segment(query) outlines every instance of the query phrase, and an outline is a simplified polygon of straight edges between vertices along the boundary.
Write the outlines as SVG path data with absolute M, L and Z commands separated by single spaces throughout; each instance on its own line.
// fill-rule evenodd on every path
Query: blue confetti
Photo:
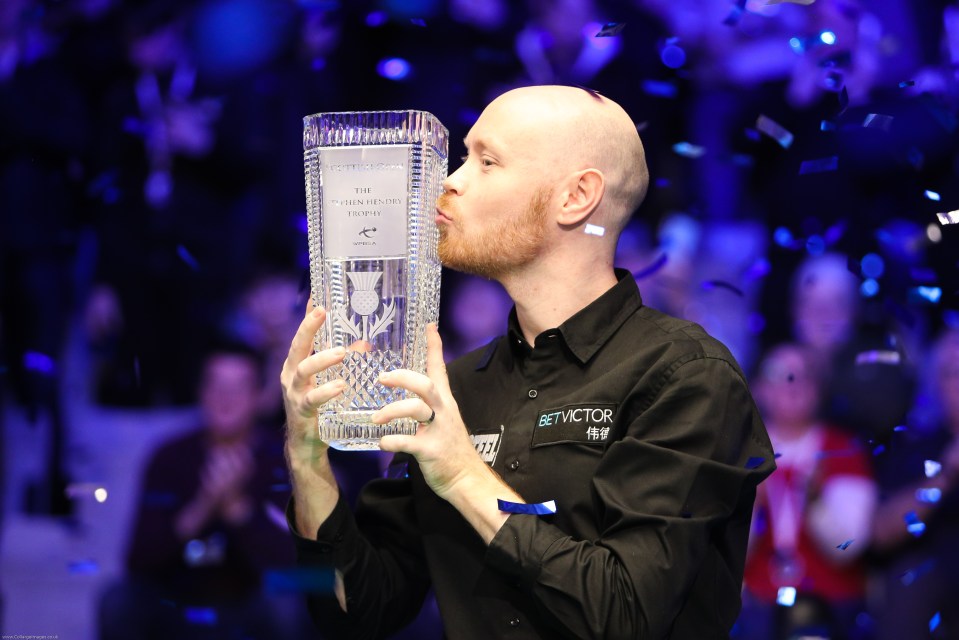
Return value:
M 762 465 L 766 458 L 760 457 L 750 457 L 747 461 L 745 465 L 745 469 L 753 469 L 757 468 Z
M 872 454 L 872 455 L 876 456 L 880 455 L 885 452 L 885 445 L 880 444 L 873 449 Z
M 911 147 L 907 153 L 907 160 L 914 169 L 919 170 L 924 166 L 924 154 L 915 147 Z
M 900 578 L 901 583 L 906 586 L 910 586 L 919 578 L 930 571 L 931 571 L 935 564 L 934 560 L 930 559 L 916 567 L 908 570 L 901 575 Z
M 915 495 L 917 501 L 929 504 L 935 504 L 939 502 L 941 498 L 942 492 L 939 488 L 931 487 L 933 488 L 920 488 L 916 490 Z
M 819 159 L 803 161 L 800 167 L 799 175 L 832 171 L 838 169 L 838 155 Z
M 684 157 L 696 159 L 703 156 L 706 152 L 705 147 L 697 145 L 684 141 L 674 144 L 672 147 L 675 153 Z
M 794 135 L 776 122 L 764 115 L 760 115 L 757 120 L 756 125 L 757 130 L 765 134 L 777 142 L 783 149 L 788 149 L 794 140 Z
M 184 619 L 191 624 L 202 626 L 214 626 L 217 624 L 218 616 L 215 609 L 207 607 L 186 607 L 184 610 Z
M 668 262 L 668 254 L 663 253 L 651 264 L 633 273 L 635 280 L 640 280 L 652 275 L 662 268 Z
M 856 366 L 867 364 L 874 364 L 897 365 L 901 363 L 901 357 L 898 351 L 884 350 L 872 350 L 859 353 L 856 357 L 855 362 Z
M 701 285 L 704 290 L 711 290 L 717 288 L 722 288 L 730 291 L 740 297 L 745 297 L 744 292 L 733 284 L 720 280 L 706 280 L 708 281 L 703 281 Z
M 906 80 L 908 81 L 903 81 L 898 84 L 899 88 L 905 88 L 914 86 L 916 84 L 914 80 Z
M 293 594 L 332 594 L 334 589 L 334 572 L 332 567 L 296 567 L 265 571 L 263 578 L 264 589 L 267 593 L 284 595 Z
M 554 500 L 547 501 L 542 503 L 524 504 L 526 503 L 518 503 L 497 499 L 498 508 L 501 512 L 518 514 L 541 515 L 548 515 L 556 513 L 556 506 Z
M 844 551 L 845 550 L 854 542 L 854 539 L 849 539 L 837 546 L 836 548 Z
M 924 190 L 924 194 L 927 199 L 934 201 L 940 201 L 941 197 L 939 193 L 929 190 Z
M 833 131 L 837 130 L 837 126 L 834 122 L 826 120 L 822 120 L 820 124 L 820 131 Z
M 379 75 L 390 80 L 397 81 L 402 81 L 410 75 L 411 69 L 411 65 L 407 60 L 400 58 L 388 58 L 379 61 L 376 68 Z
M 937 611 L 929 621 L 929 628 L 930 632 L 934 631 L 939 625 L 941 620 L 941 612 Z
M 911 302 L 922 303 L 937 304 L 940 300 L 942 296 L 942 291 L 941 287 L 922 286 L 909 289 L 909 297 Z
M 865 118 L 862 125 L 863 127 L 880 129 L 884 131 L 889 131 L 892 125 L 893 117 L 886 115 L 871 113 L 869 113 Z
M 926 525 L 919 518 L 915 511 L 908 511 L 903 517 L 907 525 L 907 531 L 917 537 L 921 536 L 926 529 Z
M 942 470 L 942 466 L 940 463 L 933 460 L 924 460 L 924 473 L 927 478 L 932 478 L 939 474 Z
M 871 298 L 878 294 L 880 290 L 880 285 L 875 279 L 867 278 L 861 284 L 859 288 L 860 294 L 865 298 Z
M 925 282 L 935 282 L 938 278 L 938 274 L 934 269 L 921 267 L 910 267 L 909 272 L 912 279 L 916 281 Z
M 199 271 L 200 267 L 197 261 L 183 245 L 177 245 L 177 253 L 181 260 L 194 271 Z
M 408 462 L 404 460 L 405 461 L 392 461 L 388 466 L 385 473 L 385 477 L 389 479 L 402 479 L 408 477 Z
M 47 376 L 52 376 L 56 370 L 56 365 L 54 359 L 50 356 L 39 352 L 31 351 L 26 351 L 23 356 L 23 365 L 26 370 L 38 373 Z
M 410 23 L 416 26 L 423 27 L 425 28 L 427 25 L 424 19 L 420 18 L 411 18 Z
M 847 108 L 849 103 L 849 99 L 847 90 L 844 85 L 838 93 L 838 99 L 840 107 L 839 114 L 842 114 Z
M 610 37 L 618 35 L 625 27 L 627 23 L 620 23 L 610 22 L 603 25 L 599 32 L 596 33 L 594 37 Z
M 895 432 L 903 432 L 908 430 L 908 428 L 904 425 L 898 425 L 892 430 Z
M 641 86 L 642 90 L 648 95 L 672 99 L 677 97 L 679 92 L 677 85 L 671 81 L 646 80 L 642 81 Z

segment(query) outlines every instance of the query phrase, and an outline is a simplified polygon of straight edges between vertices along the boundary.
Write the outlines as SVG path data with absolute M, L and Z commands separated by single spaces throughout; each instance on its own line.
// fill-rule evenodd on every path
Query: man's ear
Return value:
M 570 175 L 562 196 L 557 223 L 566 226 L 575 226 L 587 219 L 598 206 L 602 199 L 605 191 L 605 177 L 601 171 L 592 168 L 579 171 Z

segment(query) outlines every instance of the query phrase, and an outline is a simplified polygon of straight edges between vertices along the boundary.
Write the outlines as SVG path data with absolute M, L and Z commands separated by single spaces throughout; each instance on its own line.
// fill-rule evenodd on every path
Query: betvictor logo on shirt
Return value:
M 537 415 L 532 442 L 533 447 L 564 442 L 572 442 L 603 445 L 607 442 L 615 419 L 616 404 L 586 404 L 571 404 L 559 408 L 543 410 Z

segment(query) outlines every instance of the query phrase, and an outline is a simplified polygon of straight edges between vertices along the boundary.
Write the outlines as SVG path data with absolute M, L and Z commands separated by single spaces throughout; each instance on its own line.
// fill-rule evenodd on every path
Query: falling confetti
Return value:
M 800 167 L 799 175 L 832 171 L 838 168 L 838 156 L 832 156 L 819 159 L 803 161 Z
M 942 289 L 939 287 L 923 286 L 919 286 L 909 290 L 909 297 L 912 302 L 921 303 L 937 304 L 940 300 L 942 296 Z
M 837 126 L 835 122 L 830 121 L 826 120 L 822 120 L 820 124 L 820 131 L 833 131 L 837 130 Z
M 898 84 L 899 88 L 905 88 L 913 86 L 916 84 L 914 80 L 906 80 L 908 81 L 903 81 Z
M 847 108 L 849 103 L 849 99 L 847 90 L 844 85 L 840 90 L 838 94 L 838 98 L 840 109 L 838 114 L 842 114 Z
M 778 591 L 776 600 L 779 605 L 789 607 L 793 606 L 795 603 L 797 594 L 795 587 L 780 587 Z
M 939 625 L 941 620 L 941 612 L 937 611 L 932 617 L 929 622 L 929 628 L 930 632 L 934 631 Z
M 753 469 L 757 468 L 762 465 L 766 458 L 760 457 L 750 457 L 747 461 L 745 465 L 745 469 Z
M 927 526 L 919 518 L 915 511 L 908 511 L 903 517 L 907 525 L 907 531 L 917 537 L 921 536 Z
M 218 616 L 215 609 L 207 607 L 187 607 L 184 611 L 184 618 L 188 623 L 199 626 L 214 626 L 217 624 Z
M 929 190 L 925 190 L 924 194 L 927 199 L 938 202 L 941 198 L 940 194 L 934 191 Z
M 717 288 L 722 288 L 730 291 L 740 297 L 745 297 L 744 292 L 733 284 L 720 280 L 710 280 L 702 282 L 701 286 L 705 290 L 711 290 Z
M 794 138 L 793 134 L 780 125 L 776 122 L 764 115 L 760 115 L 757 120 L 756 125 L 756 129 L 765 134 L 774 140 L 785 149 L 788 149 L 792 143 Z
M 647 79 L 642 81 L 641 86 L 642 90 L 648 95 L 672 99 L 677 97 L 679 92 L 678 87 L 675 83 L 668 81 L 651 80 Z
M 94 575 L 99 573 L 100 568 L 98 563 L 92 559 L 80 559 L 82 560 L 72 561 L 68 563 L 68 570 L 70 574 L 77 575 Z
M 942 466 L 939 462 L 931 460 L 924 460 L 924 473 L 927 478 L 932 478 L 938 475 L 942 471 Z
M 900 364 L 901 358 L 899 352 L 886 350 L 875 350 L 858 353 L 855 362 L 856 365 L 871 364 L 879 364 L 896 365 Z
M 853 539 L 849 539 L 837 546 L 836 548 L 845 551 L 854 541 Z
M 889 131 L 892 125 L 893 117 L 886 115 L 871 113 L 869 113 L 865 118 L 862 125 L 863 127 L 880 129 L 884 131 Z
M 425 28 L 427 25 L 424 19 L 420 18 L 411 18 L 410 23 L 416 26 L 423 27 Z
M 181 260 L 194 271 L 199 271 L 200 267 L 199 264 L 189 251 L 182 245 L 177 245 L 177 253 Z
M 700 146 L 684 141 L 673 145 L 674 152 L 684 157 L 691 158 L 698 158 L 704 155 L 706 151 L 705 147 Z
M 668 261 L 668 254 L 663 253 L 650 265 L 633 273 L 635 280 L 640 280 L 654 274 L 662 268 Z
M 618 35 L 625 27 L 627 23 L 619 23 L 611 22 L 603 25 L 599 32 L 596 33 L 595 37 L 610 37 Z
M 937 213 L 938 221 L 943 225 L 959 224 L 959 210 L 955 210 L 950 212 L 942 213 Z
M 915 496 L 918 501 L 928 504 L 935 504 L 940 501 L 942 493 L 939 488 L 931 487 L 933 488 L 920 488 L 916 490 Z
M 547 501 L 542 503 L 524 504 L 526 503 L 518 503 L 497 499 L 498 508 L 501 512 L 521 514 L 540 515 L 548 515 L 556 513 L 556 505 L 554 500 Z

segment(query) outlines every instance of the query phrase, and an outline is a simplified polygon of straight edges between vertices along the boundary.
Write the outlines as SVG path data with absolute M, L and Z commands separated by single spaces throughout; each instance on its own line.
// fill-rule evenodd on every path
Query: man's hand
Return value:
M 507 518 L 497 507 L 496 499 L 501 498 L 515 502 L 522 502 L 521 498 L 490 469 L 475 450 L 450 388 L 442 351 L 442 344 L 436 325 L 430 325 L 427 330 L 427 375 L 407 370 L 397 370 L 381 374 L 379 381 L 386 386 L 403 388 L 419 396 L 394 402 L 373 414 L 373 422 L 379 425 L 405 416 L 421 422 L 416 435 L 388 435 L 379 440 L 383 451 L 405 452 L 415 456 L 427 483 L 436 494 L 453 504 L 474 527 L 488 544 Z
M 319 439 L 317 431 L 317 414 L 320 407 L 331 399 L 341 394 L 346 387 L 345 382 L 339 379 L 316 385 L 316 375 L 343 360 L 347 350 L 338 347 L 312 354 L 315 335 L 322 326 L 327 314 L 322 308 L 308 310 L 294 337 L 280 376 L 287 422 L 286 454 L 291 474 L 297 530 L 301 535 L 312 538 L 320 525 L 330 514 L 337 501 L 338 488 L 327 457 L 328 445 Z

